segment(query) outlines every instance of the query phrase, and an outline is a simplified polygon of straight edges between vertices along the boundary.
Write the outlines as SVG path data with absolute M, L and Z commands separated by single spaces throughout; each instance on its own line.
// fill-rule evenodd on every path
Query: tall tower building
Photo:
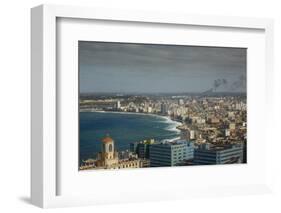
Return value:
M 115 107 L 117 108 L 115 109 L 120 109 L 121 108 L 121 104 L 120 101 L 117 101 Z
M 115 150 L 114 144 L 114 140 L 108 135 L 102 139 L 102 151 L 103 152 L 99 153 L 98 159 L 98 165 L 101 166 L 108 168 L 110 168 L 116 166 L 118 163 L 118 154 Z
M 166 103 L 162 103 L 161 106 L 161 112 L 164 116 L 165 115 L 168 113 L 168 105 Z

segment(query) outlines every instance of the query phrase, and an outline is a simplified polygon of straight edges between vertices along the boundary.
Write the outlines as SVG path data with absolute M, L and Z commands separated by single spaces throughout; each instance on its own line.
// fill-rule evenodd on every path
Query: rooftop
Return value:
M 113 142 L 113 139 L 108 135 L 102 139 L 102 142 L 105 143 Z

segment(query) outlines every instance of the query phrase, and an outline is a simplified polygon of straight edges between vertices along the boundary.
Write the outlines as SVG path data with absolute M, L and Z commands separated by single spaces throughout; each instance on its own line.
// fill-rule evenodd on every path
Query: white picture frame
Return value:
M 176 199 L 182 197 L 192 197 L 205 196 L 262 193 L 270 191 L 270 182 L 271 178 L 270 167 L 270 157 L 267 151 L 265 154 L 266 162 L 262 170 L 266 177 L 257 183 L 251 184 L 227 185 L 223 184 L 219 186 L 200 187 L 200 183 L 193 183 L 194 188 L 187 190 L 180 191 L 169 184 L 169 190 L 151 192 L 158 197 L 146 196 L 141 193 L 135 196 L 123 197 L 109 196 L 107 200 L 105 196 L 100 199 L 96 196 L 82 195 L 58 195 L 58 170 L 57 161 L 59 158 L 57 148 L 57 107 L 58 102 L 57 97 L 57 90 L 59 82 L 57 79 L 57 25 L 58 18 L 70 19 L 105 20 L 122 22 L 145 23 L 150 23 L 169 26 L 197 26 L 217 28 L 222 28 L 230 30 L 239 29 L 254 29 L 264 31 L 265 51 L 265 61 L 264 74 L 266 75 L 264 92 L 266 97 L 264 105 L 270 113 L 273 103 L 271 92 L 273 87 L 273 21 L 269 19 L 246 18 L 234 17 L 223 17 L 166 13 L 155 13 L 144 11 L 127 11 L 107 9 L 66 6 L 42 5 L 31 9 L 31 54 L 32 58 L 31 67 L 32 79 L 31 128 L 32 132 L 31 137 L 32 141 L 31 146 L 31 199 L 32 203 L 43 208 L 52 207 L 87 205 L 102 203 L 127 202 L 135 202 L 146 200 Z M 266 114 L 263 122 L 267 122 L 266 129 L 269 130 L 269 114 Z M 270 142 L 266 140 L 265 147 L 268 148 Z M 174 196 L 168 196 L 168 193 L 178 193 Z M 271 133 L 267 130 L 265 135 Z

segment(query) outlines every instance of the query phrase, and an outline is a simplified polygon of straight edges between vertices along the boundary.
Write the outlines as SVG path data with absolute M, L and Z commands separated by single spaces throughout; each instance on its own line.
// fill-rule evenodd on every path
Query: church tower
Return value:
M 114 140 L 108 135 L 102 139 L 102 144 L 101 161 L 101 165 L 107 168 L 111 168 L 117 165 L 118 163 L 118 154 L 116 151 L 115 153 Z
M 102 139 L 102 152 L 106 153 L 106 158 L 109 159 L 113 159 L 114 155 L 114 141 L 111 137 L 107 135 L 107 136 Z

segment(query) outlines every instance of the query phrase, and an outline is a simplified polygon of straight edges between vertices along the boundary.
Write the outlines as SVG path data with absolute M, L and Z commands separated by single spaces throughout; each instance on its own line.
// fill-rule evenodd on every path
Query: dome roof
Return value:
M 103 138 L 102 141 L 104 143 L 114 142 L 113 141 L 113 139 L 109 136 L 107 136 Z

